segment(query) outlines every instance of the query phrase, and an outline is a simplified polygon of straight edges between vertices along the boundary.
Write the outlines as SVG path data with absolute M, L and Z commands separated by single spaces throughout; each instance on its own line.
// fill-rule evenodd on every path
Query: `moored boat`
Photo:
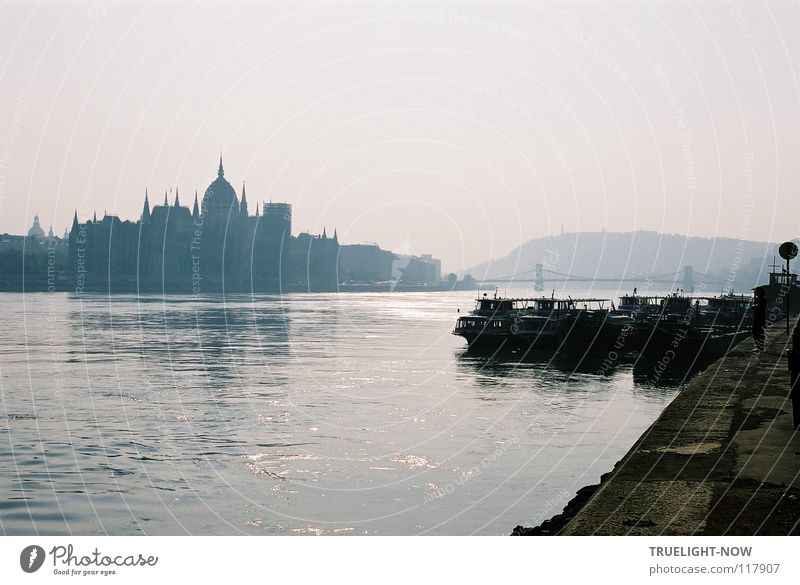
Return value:
M 474 309 L 467 315 L 458 318 L 452 334 L 462 336 L 466 341 L 470 350 L 493 350 L 504 349 L 512 330 L 512 325 L 520 313 L 526 310 L 526 299 L 506 298 L 490 297 L 485 293 L 482 298 L 476 299 Z
M 735 325 L 743 329 L 749 329 L 752 322 L 752 298 L 731 293 L 718 296 L 704 297 L 705 304 L 700 306 L 700 318 L 701 322 L 711 325 Z
M 529 299 L 530 303 L 529 310 L 517 317 L 512 332 L 512 338 L 510 342 L 514 348 L 526 351 L 533 349 L 549 349 L 556 350 L 562 347 L 565 331 L 569 330 L 567 324 L 578 309 L 578 299 L 541 298 Z
M 552 297 L 514 298 L 489 298 L 485 296 L 476 300 L 475 309 L 468 315 L 458 318 L 453 334 L 466 338 L 469 350 L 491 350 L 526 351 L 534 349 L 546 349 L 551 350 L 566 349 L 568 344 L 578 347 L 595 340 L 598 332 L 592 329 L 599 315 L 604 322 L 609 310 L 602 306 L 608 299 L 564 299 Z M 600 303 L 599 307 L 591 306 Z
M 729 311 L 721 313 L 723 302 L 708 304 L 708 297 L 696 297 L 675 293 L 662 299 L 660 313 L 647 315 L 636 324 L 639 334 L 638 339 L 643 354 L 651 356 L 661 356 L 666 361 L 689 360 L 723 354 L 731 347 L 746 337 L 749 333 L 748 329 L 742 325 L 741 303 L 728 304 Z M 739 314 L 739 321 L 736 320 L 735 314 Z

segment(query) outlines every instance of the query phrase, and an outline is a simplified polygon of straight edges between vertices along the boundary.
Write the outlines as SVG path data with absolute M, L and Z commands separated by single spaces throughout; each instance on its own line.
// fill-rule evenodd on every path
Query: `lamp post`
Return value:
M 792 404 L 793 427 L 800 430 L 800 320 L 795 327 L 792 338 L 792 348 L 787 352 L 790 388 L 790 397 Z M 786 284 L 787 288 L 786 303 L 786 310 L 787 336 L 789 333 L 789 318 L 790 306 L 791 282 L 789 270 L 790 266 L 790 260 L 796 257 L 798 253 L 798 247 L 792 242 L 785 242 L 780 246 L 779 251 L 780 256 L 786 260 Z
M 791 281 L 790 276 L 790 260 L 796 257 L 798 253 L 798 247 L 794 242 L 788 241 L 780 245 L 779 250 L 779 255 L 786 260 L 786 274 L 785 278 L 786 294 L 786 332 L 788 336 L 790 332 L 789 316 L 790 312 Z

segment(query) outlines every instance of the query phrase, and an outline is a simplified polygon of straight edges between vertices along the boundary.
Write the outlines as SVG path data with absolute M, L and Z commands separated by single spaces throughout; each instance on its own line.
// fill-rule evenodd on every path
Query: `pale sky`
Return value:
M 249 204 L 271 200 L 293 203 L 294 232 L 337 228 L 343 243 L 375 242 L 390 250 L 441 257 L 445 270 L 456 271 L 504 254 L 528 239 L 566 230 L 656 230 L 673 233 L 780 241 L 800 235 L 800 4 L 796 2 L 704 1 L 474 2 L 121 2 L 98 0 L 91 2 L 7 2 L 0 5 L 0 233 L 24 233 L 37 212 L 43 226 L 62 234 L 76 208 L 82 220 L 105 211 L 129 220 L 139 217 L 146 187 L 153 203 L 162 201 L 165 189 L 178 189 L 185 206 L 215 178 L 219 153 L 223 152 L 226 176 L 238 191 L 246 180 Z

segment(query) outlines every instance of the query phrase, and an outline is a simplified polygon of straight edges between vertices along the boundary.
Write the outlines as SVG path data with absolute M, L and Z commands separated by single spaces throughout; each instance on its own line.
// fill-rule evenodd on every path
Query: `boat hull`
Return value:
M 661 355 L 666 359 L 681 360 L 691 360 L 697 358 L 719 357 L 749 336 L 751 332 L 738 327 L 665 326 L 657 324 L 643 343 L 641 353 L 650 357 Z

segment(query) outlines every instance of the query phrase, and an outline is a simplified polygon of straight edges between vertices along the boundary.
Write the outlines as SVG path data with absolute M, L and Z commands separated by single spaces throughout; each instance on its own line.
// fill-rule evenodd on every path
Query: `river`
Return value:
M 508 534 L 516 524 L 534 525 L 558 512 L 581 486 L 597 482 L 630 447 L 677 392 L 677 381 L 653 383 L 627 363 L 608 368 L 561 359 L 497 360 L 464 355 L 464 340 L 450 334 L 458 312 L 471 309 L 473 292 L 444 293 L 364 293 L 194 297 L 117 295 L 113 297 L 46 293 L 0 295 L 4 333 L 0 339 L 0 534 Z

